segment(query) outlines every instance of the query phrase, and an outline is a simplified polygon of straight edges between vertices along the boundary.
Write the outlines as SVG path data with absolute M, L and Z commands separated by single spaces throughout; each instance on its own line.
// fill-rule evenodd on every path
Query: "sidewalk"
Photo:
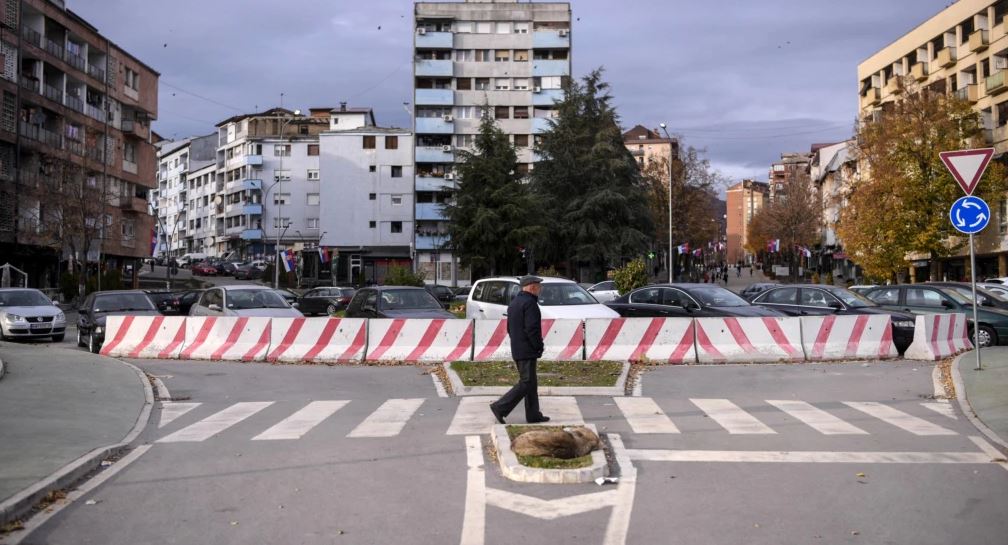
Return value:
M 967 352 L 955 360 L 961 381 L 956 382 L 957 394 L 961 402 L 965 399 L 966 403 L 962 408 L 967 414 L 971 410 L 984 425 L 997 436 L 1003 446 L 1008 445 L 1008 347 L 1001 346 L 984 349 L 981 354 L 983 370 L 975 372 L 975 356 L 973 352 Z
M 131 367 L 117 361 L 83 351 L 35 345 L 0 343 L 0 353 L 6 368 L 6 374 L 0 382 L 0 472 L 0 524 L 35 503 L 38 497 L 53 489 L 64 487 L 82 476 L 108 455 L 101 450 L 134 437 L 137 426 L 145 426 L 149 411 L 145 380 Z
M 729 271 L 729 278 L 727 287 L 722 279 L 718 279 L 716 285 L 727 288 L 737 293 L 743 289 L 754 283 L 770 282 L 762 271 L 754 267 L 751 275 L 748 267 L 743 267 L 741 276 L 739 278 L 734 268 Z M 658 275 L 651 278 L 651 283 L 668 283 L 667 271 L 663 271 Z M 688 280 L 681 280 L 682 283 L 688 283 Z

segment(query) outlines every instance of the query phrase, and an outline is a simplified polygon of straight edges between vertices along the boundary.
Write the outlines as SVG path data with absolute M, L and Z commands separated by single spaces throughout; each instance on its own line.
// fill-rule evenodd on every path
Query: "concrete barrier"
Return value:
M 723 317 L 719 318 L 695 318 L 696 330 L 696 346 L 699 363 L 735 363 L 758 362 L 803 361 L 804 357 L 802 345 L 800 319 L 796 317 Z
M 584 359 L 584 336 L 583 321 L 574 319 L 542 319 L 541 330 L 544 343 L 544 354 L 538 359 L 549 361 L 580 361 Z M 506 320 L 476 320 L 473 359 L 477 361 L 510 361 L 512 358 Z
M 367 319 L 315 318 L 273 318 L 270 327 L 270 351 L 266 359 L 271 362 L 298 362 L 341 363 L 362 362 L 364 355 L 367 338 Z
M 106 320 L 106 330 L 105 341 L 100 352 L 102 355 L 114 357 L 141 358 L 177 359 L 185 341 L 185 329 L 186 317 L 178 316 L 128 316 L 109 316 Z
M 585 321 L 585 348 L 586 360 L 592 361 L 611 360 L 634 362 L 648 360 L 679 364 L 696 362 L 695 331 L 693 319 L 689 318 L 616 318 L 612 319 L 589 319 Z
M 887 315 L 866 315 L 816 316 L 801 316 L 802 344 L 808 361 L 822 361 L 852 359 L 885 359 L 898 357 L 898 352 L 893 342 L 891 317 Z
M 470 361 L 472 357 L 473 321 L 457 319 L 368 319 L 368 340 L 366 361 Z
M 186 321 L 185 345 L 179 355 L 181 359 L 234 360 L 247 361 L 265 361 L 270 344 L 271 318 L 225 317 L 188 317 Z
M 933 314 L 917 315 L 916 320 L 913 341 L 907 349 L 904 356 L 908 359 L 924 360 L 933 361 L 943 359 L 973 348 L 973 343 L 969 340 L 966 314 L 961 313 Z

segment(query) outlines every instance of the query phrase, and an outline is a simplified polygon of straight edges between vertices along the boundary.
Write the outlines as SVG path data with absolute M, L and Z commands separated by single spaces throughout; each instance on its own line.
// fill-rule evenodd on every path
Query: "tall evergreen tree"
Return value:
M 541 256 L 554 263 L 567 263 L 569 275 L 578 264 L 588 264 L 597 274 L 608 267 L 620 265 L 623 259 L 636 257 L 645 251 L 653 229 L 648 202 L 649 188 L 630 153 L 624 145 L 617 115 L 611 103 L 608 84 L 602 80 L 602 69 L 596 69 L 579 81 L 570 80 L 565 85 L 564 100 L 557 102 L 558 116 L 552 121 L 550 130 L 541 134 L 535 149 L 541 158 L 533 171 L 534 188 L 546 212 L 543 217 L 549 235 L 544 241 Z

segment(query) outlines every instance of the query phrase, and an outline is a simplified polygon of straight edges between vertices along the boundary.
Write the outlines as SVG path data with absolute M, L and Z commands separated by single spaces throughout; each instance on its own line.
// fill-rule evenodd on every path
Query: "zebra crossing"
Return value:
M 315 400 L 294 409 L 283 404 L 285 410 L 293 410 L 284 418 L 259 416 L 278 401 L 237 402 L 208 414 L 202 403 L 162 403 L 158 429 L 184 421 L 182 426 L 157 439 L 156 443 L 192 443 L 206 441 L 227 431 L 242 422 L 255 420 L 264 429 L 248 438 L 253 441 L 292 441 L 302 439 L 321 429 L 348 406 L 367 405 L 347 427 L 353 426 L 345 437 L 352 439 L 397 437 L 416 418 L 424 403 L 455 404 L 447 411 L 453 414 L 444 434 L 451 436 L 487 433 L 496 422 L 487 407 L 494 397 L 470 396 L 454 400 L 414 398 L 384 400 L 375 408 L 373 402 L 346 400 Z M 869 401 L 847 401 L 831 403 L 832 407 L 848 407 L 867 418 L 858 418 L 860 426 L 810 402 L 799 400 L 764 400 L 765 407 L 741 406 L 729 399 L 689 398 L 690 411 L 676 411 L 674 417 L 681 420 L 679 424 L 652 397 L 614 397 L 591 400 L 582 398 L 581 404 L 591 403 L 593 411 L 614 406 L 609 417 L 623 419 L 633 433 L 650 435 L 690 433 L 696 431 L 683 426 L 683 419 L 699 416 L 706 417 L 728 435 L 775 435 L 779 432 L 759 417 L 771 421 L 766 410 L 773 410 L 819 434 L 826 436 L 860 436 L 872 434 L 864 428 L 867 421 L 879 421 L 887 432 L 899 431 L 922 437 L 959 435 L 954 431 L 932 420 L 954 421 L 958 417 L 949 403 L 918 403 L 930 420 L 885 403 Z M 546 396 L 541 398 L 542 413 L 552 416 L 551 424 L 581 424 L 585 422 L 578 399 L 571 396 Z M 520 405 L 508 420 L 520 424 L 522 409 Z M 358 421 L 364 411 L 368 415 Z

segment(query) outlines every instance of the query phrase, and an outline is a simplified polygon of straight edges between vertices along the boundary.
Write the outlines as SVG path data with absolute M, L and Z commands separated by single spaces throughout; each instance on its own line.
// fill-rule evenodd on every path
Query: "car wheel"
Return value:
M 980 347 L 985 348 L 997 345 L 997 337 L 995 331 L 990 326 L 984 325 L 980 325 L 978 333 Z
M 78 327 L 77 334 L 77 345 L 78 347 L 82 347 L 86 346 L 86 343 L 79 328 Z
M 94 336 L 93 332 L 88 336 L 88 340 L 87 347 L 89 352 L 97 354 L 101 350 L 101 346 L 97 344 L 96 340 Z
M 326 309 L 326 313 L 330 316 L 334 316 L 337 312 L 337 306 L 334 304 L 329 304 Z
M 65 337 L 65 334 L 61 334 L 57 335 L 53 335 L 52 338 L 52 342 L 59 343 L 63 341 Z

